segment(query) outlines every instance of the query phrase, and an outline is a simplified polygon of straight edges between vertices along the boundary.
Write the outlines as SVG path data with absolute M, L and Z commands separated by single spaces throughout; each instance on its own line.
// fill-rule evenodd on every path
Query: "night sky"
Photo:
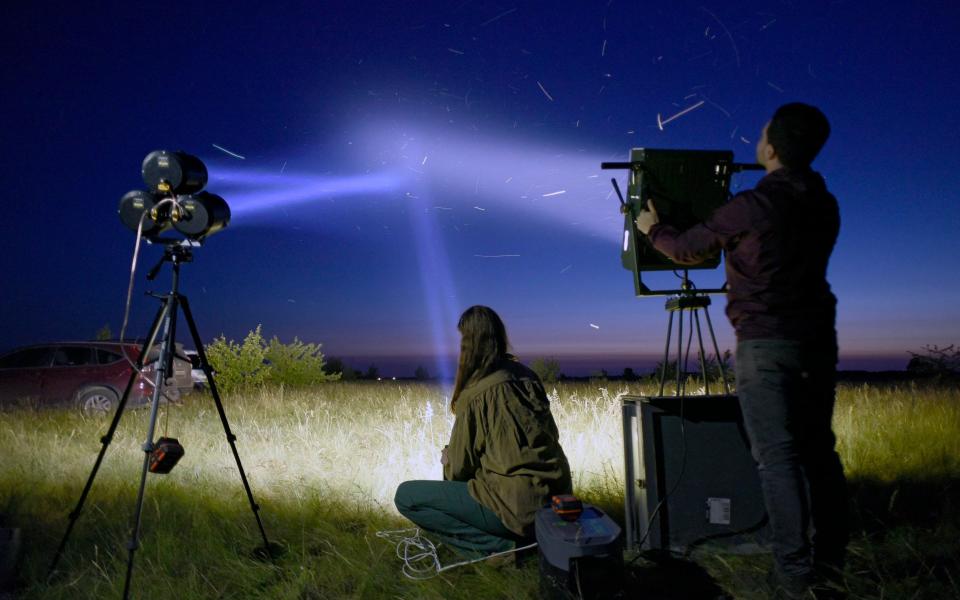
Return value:
M 627 160 L 630 148 L 732 149 L 740 162 L 753 162 L 758 132 L 779 104 L 797 100 L 820 106 L 832 123 L 833 134 L 815 164 L 841 204 L 842 228 L 828 274 L 839 303 L 840 368 L 900 369 L 923 345 L 960 343 L 960 240 L 959 77 L 960 8 L 954 3 L 754 2 L 355 2 L 301 3 L 118 3 L 108 8 L 35 2 L 5 8 L 1 25 L 3 218 L 0 222 L 0 351 L 33 342 L 90 338 L 106 323 L 119 334 L 135 236 L 116 217 L 119 197 L 143 186 L 139 164 L 150 150 L 179 148 L 202 158 L 210 169 L 209 189 L 230 201 L 234 216 L 227 230 L 210 237 L 182 274 L 204 340 L 223 334 L 237 340 L 261 323 L 265 335 L 316 342 L 360 370 L 374 362 L 385 375 L 409 376 L 419 364 L 435 375 L 448 375 L 458 346 L 457 317 L 470 304 L 488 304 L 503 316 L 515 351 L 523 360 L 555 355 L 566 373 L 644 368 L 661 351 L 667 325 L 662 298 L 635 298 L 630 273 L 620 265 L 621 217 L 609 181 L 614 172 L 599 170 L 600 161 Z M 167 290 L 169 270 L 151 285 L 143 277 L 162 252 L 154 245 L 142 250 L 128 336 L 144 335 L 158 304 L 142 292 Z M 711 313 L 723 349 L 734 346 L 719 296 Z M 722 269 L 691 273 L 699 288 L 722 284 Z M 753 186 L 758 174 L 737 176 L 735 189 Z M 655 284 L 675 285 L 670 273 L 648 278 Z

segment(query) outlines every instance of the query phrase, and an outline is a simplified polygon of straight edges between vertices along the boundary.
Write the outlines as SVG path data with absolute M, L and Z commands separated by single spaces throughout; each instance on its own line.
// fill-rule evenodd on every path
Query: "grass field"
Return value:
M 287 552 L 273 563 L 255 559 L 251 553 L 261 540 L 211 397 L 196 393 L 160 417 L 158 431 L 180 439 L 187 453 L 170 475 L 149 477 L 143 517 L 142 544 L 136 555 L 133 588 L 136 598 L 537 598 L 538 574 L 535 561 L 518 569 L 484 565 L 463 567 L 424 582 L 404 579 L 393 548 L 375 533 L 407 526 L 391 505 L 394 490 L 402 480 L 440 478 L 439 451 L 446 441 L 452 421 L 440 386 L 414 383 L 329 383 L 307 390 L 266 389 L 224 398 L 225 407 L 269 536 L 283 544 Z M 847 576 L 851 598 L 959 598 L 960 590 L 960 392 L 956 385 L 845 385 L 840 388 L 834 426 L 851 486 L 854 534 Z M 140 474 L 148 411 L 126 412 L 63 556 L 58 575 L 48 582 L 47 568 L 96 457 L 109 419 L 86 419 L 73 412 L 19 408 L 0 412 L 0 513 L 6 525 L 22 528 L 21 598 L 108 598 L 121 596 L 127 558 L 126 548 Z M 579 495 L 623 521 L 623 492 L 620 396 L 653 390 L 612 382 L 559 384 L 549 393 Z M 769 555 L 740 556 L 702 550 L 690 560 L 657 565 L 640 559 L 631 573 L 633 597 L 668 598 L 714 597 L 721 591 L 735 598 L 765 598 Z

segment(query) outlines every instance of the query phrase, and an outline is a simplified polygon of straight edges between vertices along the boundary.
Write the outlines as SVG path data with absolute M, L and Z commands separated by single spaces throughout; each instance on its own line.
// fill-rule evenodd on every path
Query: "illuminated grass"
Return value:
M 180 439 L 188 453 L 169 476 L 150 476 L 144 509 L 142 546 L 136 557 L 134 588 L 141 598 L 511 598 L 536 597 L 537 573 L 534 565 L 519 570 L 469 566 L 428 582 L 405 581 L 391 547 L 374 535 L 376 531 L 406 526 L 393 509 L 392 496 L 401 480 L 440 478 L 439 454 L 452 423 L 443 389 L 432 384 L 386 383 L 331 383 L 308 390 L 269 389 L 225 398 L 226 411 L 269 536 L 287 546 L 287 554 L 274 565 L 249 557 L 260 538 L 212 399 L 195 394 L 158 421 L 158 431 Z M 839 447 L 852 483 L 858 532 L 851 546 L 851 590 L 860 598 L 936 597 L 924 594 L 956 591 L 958 556 L 957 486 L 960 481 L 960 392 L 954 387 L 847 386 L 840 389 L 835 420 Z M 0 514 L 24 532 L 24 598 L 120 597 L 127 555 L 125 547 L 142 463 L 148 411 L 126 412 L 61 562 L 61 576 L 47 585 L 46 570 L 95 459 L 108 421 L 85 419 L 74 412 L 19 410 L 0 413 Z M 613 383 L 562 383 L 548 388 L 578 494 L 622 520 L 623 495 L 620 398 L 627 393 L 653 392 L 651 387 Z M 762 598 L 769 558 L 707 555 L 696 558 L 728 592 L 742 598 Z M 919 495 L 926 497 L 922 515 L 912 513 Z
M 960 470 L 960 388 L 908 384 L 883 387 L 860 385 L 843 388 L 834 418 L 839 448 L 848 477 L 891 482 L 900 479 L 918 478 L 932 480 L 956 478 Z

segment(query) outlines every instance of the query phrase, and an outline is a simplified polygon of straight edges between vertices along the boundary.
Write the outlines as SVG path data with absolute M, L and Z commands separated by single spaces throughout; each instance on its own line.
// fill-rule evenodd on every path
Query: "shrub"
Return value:
M 100 329 L 98 329 L 95 335 L 95 340 L 100 341 L 107 341 L 112 339 L 113 337 L 112 331 L 108 323 L 103 325 Z
M 556 383 L 562 376 L 558 360 L 554 358 L 547 358 L 541 357 L 533 360 L 529 366 L 540 378 L 543 383 Z
M 283 344 L 276 336 L 266 345 L 259 324 L 256 329 L 248 333 L 241 345 L 232 340 L 228 341 L 222 335 L 205 348 L 208 359 L 215 372 L 218 389 L 227 392 L 271 383 L 294 387 L 303 386 L 340 379 L 340 372 L 326 372 L 324 358 L 320 350 L 320 344 L 305 343 L 296 338 L 289 344 Z
M 328 375 L 338 375 L 342 380 L 347 381 L 355 380 L 360 377 L 360 373 L 349 366 L 344 364 L 343 360 L 337 357 L 330 357 L 325 363 L 323 370 Z
M 606 369 L 599 369 L 591 371 L 589 377 L 591 382 L 595 381 L 602 382 L 607 382 L 609 375 Z
M 222 335 L 206 346 L 205 351 L 210 364 L 214 371 L 218 389 L 225 392 L 263 384 L 266 379 L 269 366 L 264 362 L 266 355 L 260 324 L 256 329 L 248 333 L 242 344 L 237 344 L 233 340 L 229 341 Z
M 952 344 L 942 348 L 936 345 L 926 345 L 923 353 L 909 352 L 912 357 L 907 366 L 906 370 L 911 373 L 922 376 L 949 377 L 960 375 L 960 350 Z
M 330 381 L 340 380 L 340 373 L 327 373 L 324 369 L 325 364 L 324 357 L 320 350 L 321 344 L 304 343 L 295 337 L 291 344 L 283 344 L 275 335 L 265 350 L 265 359 L 269 366 L 266 377 L 266 381 L 293 387 L 303 386 Z

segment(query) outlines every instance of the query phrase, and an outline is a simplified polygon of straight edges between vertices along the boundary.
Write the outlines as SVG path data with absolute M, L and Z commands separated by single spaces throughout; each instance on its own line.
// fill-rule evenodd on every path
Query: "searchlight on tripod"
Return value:
M 162 241 L 161 234 L 173 228 L 189 239 L 199 241 L 225 228 L 230 221 L 231 213 L 229 206 L 223 198 L 203 190 L 208 180 L 207 168 L 200 159 L 181 151 L 174 152 L 158 150 L 148 154 L 143 161 L 141 173 L 148 190 L 132 190 L 121 198 L 118 210 L 121 222 L 134 231 L 138 231 L 150 241 Z

